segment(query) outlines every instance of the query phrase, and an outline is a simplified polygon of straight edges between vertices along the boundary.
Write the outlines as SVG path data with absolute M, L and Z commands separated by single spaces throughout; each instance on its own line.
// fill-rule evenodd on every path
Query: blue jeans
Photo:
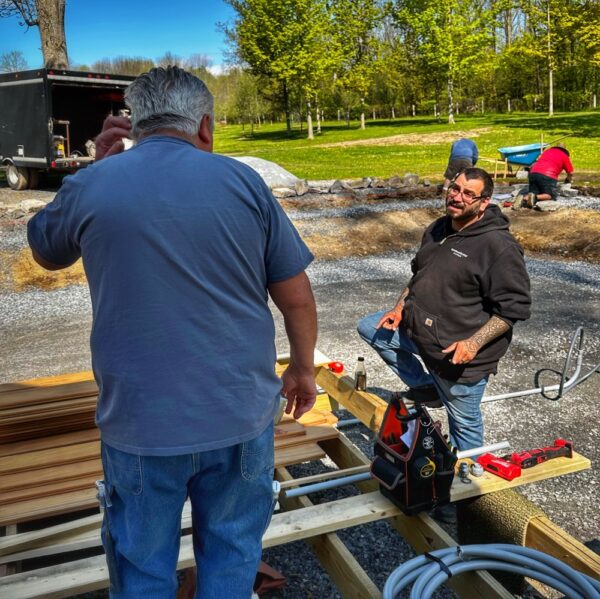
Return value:
M 451 443 L 460 450 L 464 450 L 482 446 L 484 429 L 480 406 L 487 382 L 487 376 L 474 383 L 457 383 L 428 372 L 417 358 L 419 351 L 416 345 L 400 328 L 394 331 L 382 328 L 376 329 L 376 325 L 385 312 L 381 311 L 367 316 L 358 322 L 358 331 L 363 340 L 371 346 L 398 377 L 410 388 L 415 388 L 434 385 L 447 411 Z
M 111 599 L 174 599 L 177 592 L 176 566 L 179 552 L 182 508 L 188 495 L 192 506 L 193 542 L 197 571 L 196 599 L 249 599 L 262 552 L 261 540 L 270 520 L 274 504 L 272 486 L 274 466 L 273 429 L 272 424 L 257 439 L 221 449 L 178 456 L 140 456 L 123 452 L 102 444 L 102 458 L 109 506 L 105 509 L 102 537 L 109 567 Z

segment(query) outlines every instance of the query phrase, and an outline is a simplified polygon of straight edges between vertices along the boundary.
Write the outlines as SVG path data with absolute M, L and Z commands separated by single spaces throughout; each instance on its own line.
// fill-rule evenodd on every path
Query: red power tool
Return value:
M 505 479 L 510 481 L 520 476 L 521 474 L 521 467 L 506 460 L 489 453 L 478 456 L 477 461 L 485 470 Z
M 544 447 L 522 452 L 505 455 L 502 459 L 506 460 L 518 466 L 523 469 L 529 468 L 553 458 L 562 457 L 573 458 L 573 442 L 560 439 L 556 439 L 553 446 Z

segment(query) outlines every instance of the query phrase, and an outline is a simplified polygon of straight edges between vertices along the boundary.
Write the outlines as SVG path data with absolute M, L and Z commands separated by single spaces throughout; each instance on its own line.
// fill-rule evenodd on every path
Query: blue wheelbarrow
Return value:
M 515 165 L 519 167 L 531 167 L 539 157 L 543 150 L 553 145 L 561 140 L 571 136 L 573 134 L 569 134 L 561 137 L 550 143 L 538 143 L 509 147 L 497 148 L 501 156 L 501 160 L 505 162 L 512 171 L 511 166 Z
M 542 151 L 549 146 L 549 144 L 535 143 L 531 144 L 518 146 L 498 148 L 501 158 L 506 161 L 509 165 L 517 165 L 520 167 L 530 167 L 539 157 Z

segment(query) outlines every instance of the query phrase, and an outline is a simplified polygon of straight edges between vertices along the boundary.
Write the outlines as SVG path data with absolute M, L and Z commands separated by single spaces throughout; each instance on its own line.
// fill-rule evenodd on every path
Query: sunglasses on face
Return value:
M 482 198 L 487 197 L 482 195 L 477 196 L 475 192 L 471 190 L 463 188 L 459 185 L 455 183 L 451 183 L 448 188 L 447 193 L 448 196 L 456 196 L 461 195 L 464 202 L 467 203 L 471 203 Z

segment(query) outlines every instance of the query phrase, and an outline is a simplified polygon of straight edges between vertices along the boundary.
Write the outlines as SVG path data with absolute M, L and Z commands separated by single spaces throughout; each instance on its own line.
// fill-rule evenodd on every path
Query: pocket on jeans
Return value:
M 273 426 L 271 423 L 264 432 L 255 439 L 242 443 L 241 460 L 241 473 L 243 478 L 248 481 L 253 480 L 265 473 L 274 469 L 274 439 Z
M 120 451 L 103 443 L 102 450 L 103 465 L 105 473 L 105 478 L 107 483 L 121 492 L 126 492 L 136 496 L 142 493 L 142 473 L 141 456 Z

